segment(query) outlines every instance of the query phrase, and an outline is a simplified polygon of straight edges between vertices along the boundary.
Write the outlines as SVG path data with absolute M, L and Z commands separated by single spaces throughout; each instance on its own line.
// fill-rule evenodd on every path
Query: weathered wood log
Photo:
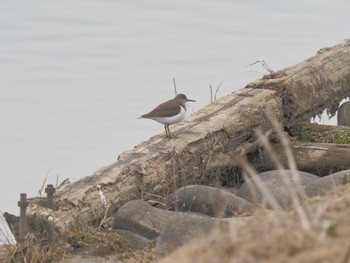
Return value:
M 340 102 L 342 99 L 350 96 L 350 40 L 347 40 L 342 44 L 337 45 L 331 48 L 324 48 L 319 50 L 316 55 L 297 65 L 280 70 L 273 74 L 268 75 L 247 85 L 246 88 L 270 89 L 277 91 L 283 101 L 283 109 L 285 120 L 284 124 L 288 130 L 292 133 L 300 127 L 299 125 L 304 121 L 309 122 L 310 118 L 321 114 L 326 109 L 332 117 L 337 110 Z
M 125 202 L 134 199 L 141 199 L 146 200 L 164 198 L 173 190 L 189 184 L 202 184 L 213 185 L 217 176 L 226 171 L 209 169 L 212 157 L 219 153 L 229 155 L 242 155 L 256 151 L 258 148 L 253 131 L 259 127 L 265 134 L 274 132 L 267 118 L 268 113 L 282 125 L 291 131 L 313 116 L 321 113 L 325 108 L 334 113 L 339 101 L 350 94 L 350 40 L 341 45 L 332 48 L 320 50 L 317 55 L 296 66 L 287 68 L 249 84 L 246 88 L 218 100 L 195 113 L 184 122 L 173 126 L 172 131 L 175 138 L 170 140 L 165 138 L 163 134 L 156 136 L 132 149 L 121 154 L 116 162 L 98 171 L 94 175 L 83 178 L 76 182 L 62 186 L 56 193 L 55 201 L 58 206 L 58 211 L 52 211 L 42 207 L 37 203 L 31 203 L 28 215 L 37 213 L 50 219 L 51 223 L 61 231 L 78 217 L 85 222 L 92 222 L 99 223 L 105 212 L 104 206 L 100 199 L 98 189 L 102 189 L 109 205 L 109 214 L 113 213 Z
M 303 143 L 297 142 L 291 144 L 293 154 L 298 170 L 321 176 L 325 176 L 343 170 L 350 169 L 350 145 L 343 145 L 327 143 Z M 276 169 L 276 165 L 271 160 L 268 153 L 267 153 L 262 150 L 253 164 L 259 172 Z M 273 151 L 278 155 L 280 161 L 284 167 L 289 167 L 289 161 L 285 153 L 285 149 L 282 145 L 276 144 L 272 146 Z
M 267 112 L 282 124 L 282 109 L 281 100 L 274 91 L 258 89 L 245 89 L 219 99 L 194 114 L 184 122 L 173 126 L 172 131 L 174 139 L 168 140 L 163 134 L 152 137 L 149 141 L 142 143 L 131 150 L 121 154 L 116 162 L 98 171 L 94 175 L 83 178 L 76 182 L 62 186 L 57 191 L 55 201 L 59 208 L 57 211 L 48 210 L 36 204 L 31 204 L 30 214 L 37 213 L 46 215 L 56 227 L 62 231 L 78 217 L 85 222 L 93 222 L 100 221 L 104 213 L 104 207 L 99 196 L 98 189 L 102 190 L 111 207 L 109 213 L 113 214 L 120 206 L 130 200 L 137 199 L 149 200 L 158 197 L 165 198 L 170 191 L 191 184 L 205 184 L 214 185 L 217 177 L 208 175 L 207 167 L 212 155 L 219 152 L 231 154 L 245 154 L 255 149 L 256 145 L 254 135 L 254 129 L 258 127 L 265 132 L 271 132 L 272 128 L 267 119 Z

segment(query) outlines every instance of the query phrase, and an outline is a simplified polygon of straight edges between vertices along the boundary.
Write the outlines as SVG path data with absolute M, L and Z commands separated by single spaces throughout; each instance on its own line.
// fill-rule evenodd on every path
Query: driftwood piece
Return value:
M 258 149 L 254 134 L 254 130 L 259 127 L 263 133 L 272 134 L 272 129 L 267 117 L 268 113 L 282 125 L 292 132 L 300 127 L 302 123 L 326 109 L 332 114 L 336 111 L 339 102 L 350 94 L 350 41 L 345 41 L 342 45 L 320 50 L 317 55 L 295 66 L 284 69 L 269 75 L 248 85 L 245 89 L 219 99 L 194 114 L 185 121 L 172 127 L 174 139 L 168 140 L 163 134 L 155 136 L 131 150 L 121 154 L 116 162 L 98 171 L 94 175 L 86 177 L 74 183 L 63 185 L 56 193 L 55 201 L 58 206 L 58 211 L 53 211 L 42 207 L 37 203 L 31 203 L 28 212 L 29 216 L 36 213 L 49 219 L 51 223 L 61 231 L 78 217 L 85 222 L 99 223 L 105 214 L 105 208 L 100 199 L 99 190 L 103 191 L 108 203 L 108 215 L 114 213 L 121 205 L 130 200 L 135 199 L 164 201 L 169 192 L 189 184 L 202 184 L 213 185 L 216 178 L 215 171 L 211 165 L 212 156 L 219 154 L 231 156 L 250 154 Z
M 291 144 L 293 154 L 298 170 L 321 176 L 325 176 L 340 171 L 350 169 L 350 145 L 346 145 L 327 143 L 305 143 L 297 142 Z M 261 151 L 258 158 L 253 161 L 253 165 L 257 168 L 258 171 L 265 171 L 275 169 L 276 165 L 271 160 L 268 153 Z M 276 144 L 272 146 L 273 151 L 278 155 L 280 161 L 284 167 L 289 167 L 289 162 L 285 153 L 285 149 L 282 145 Z
M 230 154 L 244 154 L 255 149 L 256 145 L 254 135 L 254 129 L 258 127 L 265 132 L 271 132 L 272 128 L 267 120 L 267 112 L 282 124 L 282 108 L 281 101 L 274 91 L 257 89 L 245 89 L 219 99 L 195 113 L 184 122 L 173 126 L 172 131 L 174 139 L 168 140 L 163 134 L 152 137 L 149 141 L 142 143 L 131 150 L 121 154 L 115 163 L 98 171 L 94 175 L 83 178 L 76 182 L 62 186 L 56 193 L 57 211 L 50 211 L 35 204 L 31 204 L 30 213 L 37 213 L 49 216 L 51 221 L 59 230 L 63 230 L 78 217 L 85 222 L 93 222 L 100 221 L 105 211 L 98 192 L 99 188 L 103 192 L 110 206 L 109 213 L 114 213 L 121 205 L 130 200 L 137 199 L 149 200 L 157 197 L 166 197 L 170 191 L 186 185 L 202 183 L 215 184 L 207 181 L 207 167 L 212 155 L 218 152 L 222 152 Z M 215 177 L 208 177 L 215 181 Z
M 350 40 L 347 40 L 342 44 L 337 45 L 331 48 L 324 48 L 319 50 L 316 55 L 297 65 L 283 69 L 273 74 L 268 75 L 247 85 L 246 88 L 272 89 L 279 93 L 283 101 L 283 109 L 285 120 L 285 127 L 292 132 L 298 129 L 303 121 L 309 121 L 311 117 L 319 115 L 326 109 L 332 117 L 337 110 L 340 102 L 343 98 L 349 97 L 350 93 Z

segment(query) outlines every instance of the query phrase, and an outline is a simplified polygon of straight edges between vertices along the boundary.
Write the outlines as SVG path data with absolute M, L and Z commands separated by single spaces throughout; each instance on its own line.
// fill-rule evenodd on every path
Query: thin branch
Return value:
M 38 197 L 41 197 L 43 189 L 44 189 L 48 176 L 51 171 L 51 168 L 50 168 L 47 173 L 42 185 L 38 192 Z
M 257 61 L 250 64 L 245 67 L 247 67 L 254 66 L 252 65 L 261 64 L 259 65 L 265 69 L 265 70 L 269 72 L 269 74 L 275 74 L 276 72 L 269 67 L 265 61 L 266 60 L 257 60 Z
M 177 89 L 176 85 L 175 78 L 173 78 L 173 82 L 174 86 L 175 95 L 177 95 Z
M 216 97 L 219 90 L 223 82 L 223 79 L 218 86 L 215 92 L 214 97 L 214 101 L 218 98 Z
M 57 174 L 56 179 L 56 190 L 58 188 L 59 174 Z

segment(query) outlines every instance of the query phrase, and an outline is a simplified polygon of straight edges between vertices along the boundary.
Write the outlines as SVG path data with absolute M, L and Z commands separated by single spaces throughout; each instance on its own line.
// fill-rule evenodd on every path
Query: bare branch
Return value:
M 175 95 L 177 95 L 177 89 L 176 85 L 175 78 L 173 78 L 173 82 L 174 86 Z

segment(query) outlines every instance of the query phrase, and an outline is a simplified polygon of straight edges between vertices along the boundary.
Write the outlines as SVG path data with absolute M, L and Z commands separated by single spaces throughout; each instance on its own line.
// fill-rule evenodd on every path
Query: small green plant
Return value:
M 330 235 L 335 235 L 337 231 L 337 225 L 335 224 L 330 224 L 327 229 L 327 233 Z
M 335 138 L 335 142 L 338 144 L 350 144 L 350 129 L 343 129 L 339 131 Z

